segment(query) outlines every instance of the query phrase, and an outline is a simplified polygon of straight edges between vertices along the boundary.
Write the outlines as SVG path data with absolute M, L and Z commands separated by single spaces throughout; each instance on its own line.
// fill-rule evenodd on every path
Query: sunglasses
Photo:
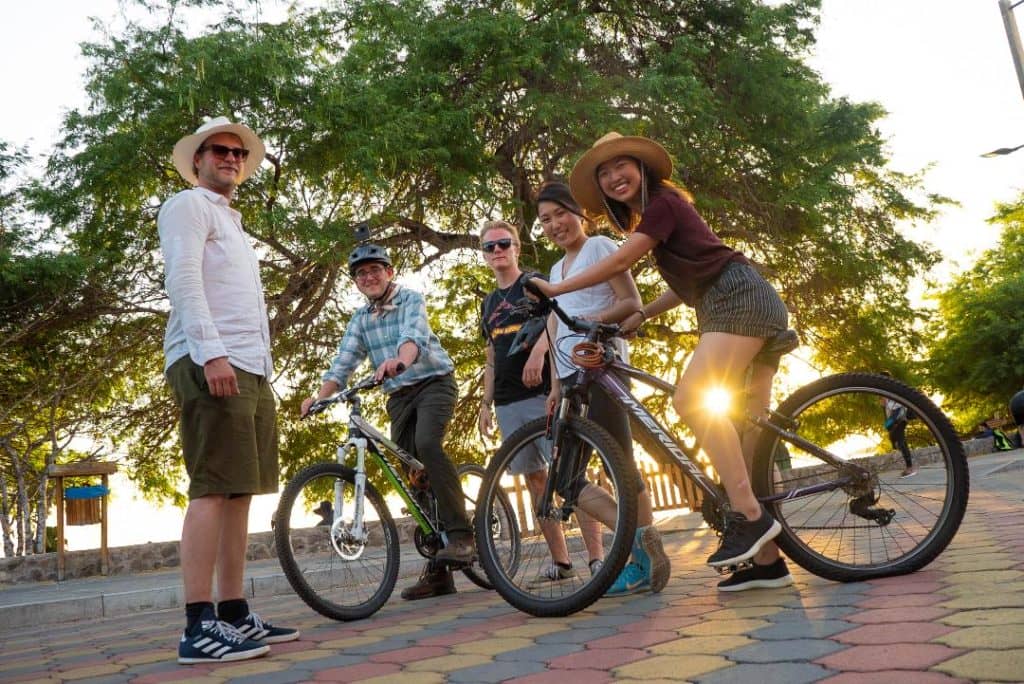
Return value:
M 503 250 L 507 250 L 512 246 L 513 242 L 511 238 L 500 238 L 502 239 L 487 241 L 482 244 L 482 250 L 487 253 L 492 253 L 499 247 Z
M 202 145 L 198 150 L 199 154 L 209 149 L 215 158 L 219 160 L 226 159 L 229 154 L 233 154 L 235 158 L 242 161 L 246 160 L 250 152 L 248 149 L 236 147 L 230 147 L 218 144 Z

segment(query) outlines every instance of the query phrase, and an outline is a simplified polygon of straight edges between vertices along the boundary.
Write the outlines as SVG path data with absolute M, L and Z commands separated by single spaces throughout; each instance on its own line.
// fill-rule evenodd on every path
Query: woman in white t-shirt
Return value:
M 605 236 L 587 236 L 583 223 L 586 219 L 565 183 L 549 182 L 540 189 L 537 202 L 538 218 L 546 237 L 566 253 L 552 268 L 549 282 L 556 283 L 616 252 L 617 245 Z M 660 592 L 667 582 L 670 571 L 669 561 L 663 549 L 660 535 L 654 526 L 651 500 L 638 475 L 639 488 L 637 528 L 632 558 L 609 590 L 608 595 L 626 594 L 649 589 L 654 592 Z M 569 293 L 558 298 L 559 305 L 571 316 L 611 323 L 620 322 L 641 308 L 641 299 L 631 274 L 626 271 L 603 283 Z M 599 387 L 595 387 L 590 397 L 588 417 L 607 429 L 628 457 L 632 458 L 632 440 L 627 413 Z M 580 339 L 560 320 L 552 314 L 547 327 L 556 347 L 551 355 L 553 359 L 552 389 L 548 399 L 548 411 L 552 412 L 560 399 L 560 382 L 577 371 L 570 361 L 572 348 Z M 603 507 L 595 502 L 604 491 L 589 484 L 581 495 L 579 505 L 588 514 L 610 525 L 614 520 L 614 506 Z M 622 360 L 628 360 L 628 350 L 624 340 L 618 338 L 615 342 Z M 581 520 L 584 535 L 588 531 Z

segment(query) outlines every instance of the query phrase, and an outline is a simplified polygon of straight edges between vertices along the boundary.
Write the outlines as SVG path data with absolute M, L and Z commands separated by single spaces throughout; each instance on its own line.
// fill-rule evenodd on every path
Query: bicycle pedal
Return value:
M 751 569 L 754 565 L 752 560 L 747 560 L 738 563 L 720 566 L 711 566 L 721 575 L 730 575 L 739 571 Z

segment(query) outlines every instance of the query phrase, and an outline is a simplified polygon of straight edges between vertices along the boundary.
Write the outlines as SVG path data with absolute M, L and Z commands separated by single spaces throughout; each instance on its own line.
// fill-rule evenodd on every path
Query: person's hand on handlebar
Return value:
M 620 328 L 622 332 L 622 336 L 627 338 L 635 336 L 635 333 L 646 320 L 642 311 L 638 310 L 631 313 L 619 323 Z
M 386 360 L 380 364 L 376 370 L 374 377 L 377 382 L 381 382 L 386 378 L 391 378 L 403 372 L 406 368 L 406 364 L 396 357 L 393 357 Z
M 552 284 L 538 277 L 527 278 L 524 284 L 524 288 L 529 297 L 536 298 L 536 292 L 538 291 L 549 299 L 555 296 L 554 287 Z

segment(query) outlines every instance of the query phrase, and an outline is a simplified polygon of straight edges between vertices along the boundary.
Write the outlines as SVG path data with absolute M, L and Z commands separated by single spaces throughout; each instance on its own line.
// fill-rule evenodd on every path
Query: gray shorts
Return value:
M 508 404 L 495 406 L 496 418 L 504 440 L 506 439 L 522 426 L 531 421 L 546 416 L 546 396 L 542 394 Z M 522 475 L 545 469 L 550 462 L 550 444 L 548 440 L 535 440 L 530 446 L 520 451 L 510 465 L 509 472 L 514 475 Z
M 733 262 L 726 266 L 715 282 L 702 297 L 695 308 L 698 322 L 698 333 L 721 332 L 750 337 L 769 338 L 788 329 L 788 313 L 785 305 L 776 291 L 751 265 Z

